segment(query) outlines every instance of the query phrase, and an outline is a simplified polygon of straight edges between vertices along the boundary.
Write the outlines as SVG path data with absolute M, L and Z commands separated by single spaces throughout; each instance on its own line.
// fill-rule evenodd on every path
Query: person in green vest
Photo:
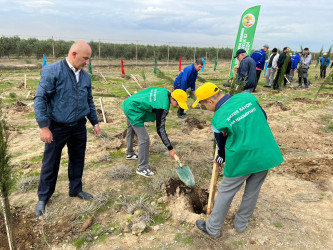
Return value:
M 145 177 L 151 177 L 155 174 L 150 170 L 148 165 L 149 161 L 149 136 L 144 126 L 144 122 L 156 121 L 156 126 L 157 132 L 163 143 L 169 151 L 169 155 L 173 158 L 176 152 L 168 138 L 165 128 L 166 117 L 169 112 L 170 104 L 175 108 L 180 107 L 184 109 L 189 109 L 186 103 L 187 99 L 187 95 L 186 92 L 180 89 L 176 89 L 171 94 L 167 89 L 160 87 L 150 87 L 131 96 L 122 102 L 122 107 L 127 119 L 127 127 L 126 142 L 127 144 L 126 159 L 138 159 L 139 161 L 136 173 Z M 138 136 L 139 146 L 139 154 L 137 155 L 133 150 L 134 133 Z
M 265 111 L 261 108 L 257 99 L 252 93 L 240 93 L 232 96 L 228 94 L 223 96 L 219 88 L 215 85 L 211 83 L 206 83 L 198 88 L 196 92 L 197 99 L 193 105 L 194 108 L 198 103 L 204 106 L 209 110 L 215 112 L 211 122 L 218 148 L 218 155 L 214 161 L 220 165 L 224 162 L 224 176 L 218 190 L 218 192 L 212 212 L 206 221 L 202 220 L 197 220 L 196 225 L 199 229 L 211 236 L 218 237 L 221 235 L 220 230 L 223 224 L 234 196 L 246 181 L 245 189 L 241 204 L 234 218 L 234 226 L 237 232 L 243 232 L 246 228 L 248 222 L 252 215 L 255 208 L 261 187 L 267 175 L 268 170 L 279 165 L 283 162 L 283 157 L 268 124 Z

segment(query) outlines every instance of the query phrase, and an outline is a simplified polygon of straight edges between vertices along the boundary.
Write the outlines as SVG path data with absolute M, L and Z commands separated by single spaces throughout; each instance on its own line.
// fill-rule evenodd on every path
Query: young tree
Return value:
M 15 248 L 12 229 L 10 207 L 8 196 L 11 189 L 14 183 L 11 175 L 12 169 L 9 163 L 10 157 L 8 151 L 8 135 L 9 137 L 8 130 L 5 120 L 2 116 L 1 107 L 1 102 L 0 105 L 0 197 L 2 208 L 4 218 L 7 232 L 9 246 L 11 250 Z

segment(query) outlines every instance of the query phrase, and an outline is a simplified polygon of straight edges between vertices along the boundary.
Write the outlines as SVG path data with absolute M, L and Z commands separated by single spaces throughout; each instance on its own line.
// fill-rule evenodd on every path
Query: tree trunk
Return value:
M 15 245 L 14 243 L 12 227 L 11 220 L 10 205 L 8 199 L 9 198 L 4 198 L 2 193 L 0 189 L 0 198 L 5 222 L 7 234 L 8 242 L 10 250 L 11 250 L 15 249 Z

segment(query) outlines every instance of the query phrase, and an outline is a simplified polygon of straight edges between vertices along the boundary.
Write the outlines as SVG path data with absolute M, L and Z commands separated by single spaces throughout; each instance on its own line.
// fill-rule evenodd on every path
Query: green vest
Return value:
M 155 121 L 156 119 L 156 114 L 151 110 L 156 109 L 163 109 L 169 112 L 170 102 L 167 89 L 159 87 L 150 87 L 135 94 L 129 97 L 124 101 L 122 102 L 122 106 L 125 114 L 129 120 L 132 125 L 138 127 L 144 127 L 144 122 Z
M 250 93 L 241 93 L 233 96 L 216 111 L 212 120 L 212 125 L 219 131 L 227 133 L 227 138 L 225 148 L 225 158 L 224 175 L 227 177 L 236 177 L 267 170 L 279 165 L 283 162 L 283 157 L 258 102 L 257 98 Z

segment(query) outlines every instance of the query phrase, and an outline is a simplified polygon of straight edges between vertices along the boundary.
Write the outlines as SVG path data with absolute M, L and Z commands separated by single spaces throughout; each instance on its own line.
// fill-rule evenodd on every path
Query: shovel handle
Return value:
M 174 158 L 178 164 L 180 166 L 178 167 L 183 167 L 183 165 L 180 160 L 178 156 L 175 154 L 174 153 Z

